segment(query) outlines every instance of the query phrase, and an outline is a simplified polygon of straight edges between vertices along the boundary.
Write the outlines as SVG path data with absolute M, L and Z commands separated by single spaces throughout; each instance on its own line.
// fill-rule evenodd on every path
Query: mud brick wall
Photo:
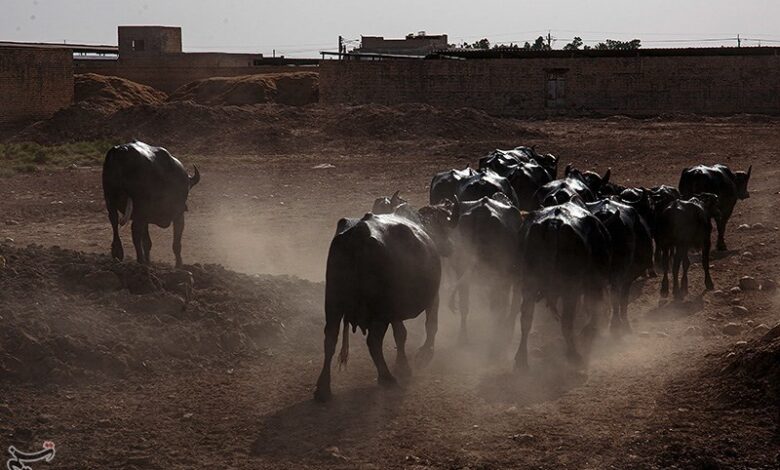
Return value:
M 780 114 L 780 55 L 662 56 L 438 60 L 322 61 L 320 67 L 320 100 L 324 104 L 345 103 L 355 104 L 370 103 L 390 104 L 415 102 L 447 107 L 473 107 L 498 115 L 533 117 L 552 115 L 612 115 L 651 116 L 666 113 L 695 113 L 713 115 L 744 113 Z M 562 78 L 561 99 L 553 103 L 547 100 L 551 77 Z
M 0 48 L 0 122 L 32 121 L 47 118 L 60 109 L 70 105 L 73 101 L 74 89 L 72 50 L 66 49 L 22 48 Z

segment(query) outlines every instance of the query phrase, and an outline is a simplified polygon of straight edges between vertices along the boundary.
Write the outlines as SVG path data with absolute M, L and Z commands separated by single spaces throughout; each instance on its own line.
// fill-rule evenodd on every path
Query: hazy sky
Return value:
M 474 41 L 485 36 L 493 42 L 523 42 L 551 30 L 559 48 L 577 34 L 587 41 L 641 38 L 645 47 L 680 47 L 700 45 L 736 45 L 736 41 L 688 42 L 700 39 L 722 39 L 736 37 L 762 39 L 764 45 L 780 45 L 780 0 L 619 0 L 597 0 L 513 1 L 479 0 L 462 1 L 416 0 L 377 1 L 363 0 L 269 0 L 265 1 L 233 0 L 209 1 L 181 0 L 0 0 L 0 40 L 116 44 L 116 26 L 122 24 L 158 24 L 182 26 L 185 51 L 261 52 L 270 56 L 272 49 L 288 56 L 316 56 L 319 50 L 336 50 L 338 35 L 354 40 L 362 34 L 400 37 L 410 32 L 448 33 L 451 42 Z

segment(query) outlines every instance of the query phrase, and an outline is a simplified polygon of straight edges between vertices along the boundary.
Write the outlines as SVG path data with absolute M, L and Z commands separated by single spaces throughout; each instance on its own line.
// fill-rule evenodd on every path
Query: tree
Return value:
M 606 41 L 598 44 L 593 49 L 600 50 L 635 50 L 641 47 L 641 39 L 634 39 L 630 41 L 623 41 L 607 39 Z
M 486 37 L 477 41 L 472 44 L 465 42 L 461 45 L 461 48 L 468 49 L 490 49 L 490 42 Z
M 579 37 L 574 37 L 572 41 L 564 46 L 563 49 L 566 50 L 578 50 L 583 46 L 583 42 L 581 38 Z
M 551 46 L 547 44 L 546 40 L 543 36 L 539 36 L 535 41 L 533 45 L 530 45 L 529 49 L 532 50 L 537 50 L 542 51 L 551 50 Z

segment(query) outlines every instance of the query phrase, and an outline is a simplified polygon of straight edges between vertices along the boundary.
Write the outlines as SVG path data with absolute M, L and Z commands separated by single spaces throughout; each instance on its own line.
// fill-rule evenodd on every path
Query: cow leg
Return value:
M 690 266 L 690 262 L 689 255 L 687 248 L 683 251 L 682 262 L 683 270 L 681 283 L 681 287 L 682 297 L 687 296 L 688 292 L 688 271 Z
M 731 215 L 732 211 L 722 212 L 720 217 L 716 218 L 717 234 L 718 232 L 716 249 L 720 251 L 726 251 L 727 249 L 725 242 L 725 234 L 727 222 Z
M 532 327 L 536 299 L 535 298 L 535 292 L 526 290 L 523 294 L 520 308 L 521 314 L 521 340 L 515 358 L 515 370 L 520 371 L 525 371 L 528 369 L 527 350 L 527 345 L 528 337 Z
M 664 298 L 668 297 L 669 291 L 669 282 L 668 277 L 670 248 L 662 248 L 662 260 L 663 278 L 662 278 L 660 295 Z
M 326 325 L 324 331 L 324 361 L 322 370 L 317 382 L 314 397 L 316 401 L 328 401 L 331 397 L 331 364 L 338 340 L 339 328 L 341 321 L 341 315 L 330 314 L 326 313 Z
M 678 300 L 682 298 L 680 293 L 679 280 L 679 272 L 682 259 L 680 247 L 675 247 L 673 252 L 672 281 L 673 284 L 672 291 L 674 299 Z
M 182 268 L 182 261 L 181 252 L 182 246 L 181 241 L 184 228 L 184 214 L 182 213 L 173 220 L 173 251 L 175 256 L 176 268 Z
M 396 361 L 396 371 L 399 376 L 403 377 L 407 377 L 411 375 L 411 371 L 405 351 L 405 346 L 407 338 L 407 331 L 402 321 L 392 322 L 392 328 L 397 350 Z
M 150 252 L 152 247 L 152 243 L 151 238 L 149 232 L 149 225 L 145 223 L 144 227 L 143 240 L 144 253 L 145 257 L 145 261 L 148 265 L 150 262 Z
M 367 340 L 367 343 L 371 357 L 377 369 L 378 375 L 378 384 L 384 386 L 394 386 L 398 383 L 391 373 L 385 361 L 382 346 L 384 337 L 388 327 L 388 323 L 375 321 L 370 324 Z
M 623 286 L 621 291 L 620 300 L 621 322 L 624 333 L 630 334 L 632 331 L 628 318 L 627 313 L 630 295 L 631 282 L 626 282 Z
M 702 245 L 702 254 L 701 252 L 702 265 L 705 277 L 705 286 L 706 290 L 714 290 L 714 284 L 710 275 L 710 251 L 711 247 L 709 234 L 704 241 Z
M 569 294 L 563 297 L 563 306 L 561 318 L 561 324 L 562 332 L 566 345 L 566 356 L 570 363 L 579 366 L 583 363 L 582 357 L 577 351 L 574 334 L 574 322 L 578 300 L 578 296 Z
M 588 321 L 582 331 L 582 335 L 584 340 L 584 346 L 586 357 L 589 356 L 593 343 L 598 332 L 601 314 L 600 310 L 602 301 L 602 289 L 598 288 L 588 290 L 584 296 L 584 302 L 585 310 L 589 317 Z
M 621 311 L 620 313 L 622 294 L 622 286 L 613 286 L 610 290 L 610 297 L 612 310 L 612 314 L 610 322 L 610 330 L 612 335 L 617 338 L 621 335 L 623 329 Z
M 133 242 L 136 252 L 137 261 L 142 264 L 146 264 L 146 257 L 144 253 L 144 235 L 146 228 L 146 224 L 137 219 L 133 219 L 131 226 L 131 230 Z
M 113 258 L 121 261 L 124 257 L 124 253 L 119 233 L 119 217 L 117 208 L 113 202 L 108 202 L 108 216 L 112 227 L 113 237 L 111 248 L 111 253 Z
M 467 318 L 469 313 L 470 301 L 470 287 L 469 283 L 465 282 L 460 287 L 458 291 L 459 297 L 461 319 L 460 317 L 460 330 L 458 338 L 458 343 L 463 345 L 468 343 Z
M 425 325 L 426 335 L 426 339 L 424 343 L 417 352 L 416 360 L 421 366 L 429 363 L 433 355 L 435 339 L 438 328 L 439 295 L 437 294 L 434 298 L 430 306 L 426 309 L 426 320 Z

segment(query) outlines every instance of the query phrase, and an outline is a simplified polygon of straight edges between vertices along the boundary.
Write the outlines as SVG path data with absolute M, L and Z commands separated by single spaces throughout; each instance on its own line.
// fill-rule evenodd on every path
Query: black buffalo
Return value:
M 187 210 L 186 203 L 190 189 L 200 181 L 200 175 L 196 166 L 193 176 L 189 176 L 183 165 L 164 148 L 150 146 L 142 142 L 135 141 L 131 143 L 115 146 L 109 150 L 105 158 L 102 175 L 103 191 L 109 219 L 113 229 L 112 256 L 121 261 L 124 257 L 124 253 L 119 235 L 119 226 L 126 224 L 128 220 L 132 220 L 131 227 L 133 243 L 135 248 L 138 262 L 146 264 L 150 263 L 150 252 L 152 244 L 148 229 L 150 223 L 166 228 L 173 223 L 173 248 L 177 267 L 182 266 L 181 249 L 181 241 L 184 228 L 184 214 Z M 120 211 L 124 216 L 119 217 Z
M 575 345 L 573 327 L 578 302 L 582 299 L 590 318 L 584 331 L 586 343 L 589 347 L 597 331 L 599 319 L 597 306 L 609 282 L 609 270 L 611 262 L 610 235 L 602 223 L 577 200 L 529 213 L 521 226 L 518 264 L 522 290 L 521 321 L 522 337 L 515 359 L 515 369 L 527 369 L 527 339 L 532 326 L 535 302 L 542 297 L 551 305 L 562 299 L 561 329 L 566 343 L 566 353 L 570 362 L 580 365 L 584 362 Z M 509 326 L 514 324 L 514 311 Z
M 498 173 L 504 175 L 504 171 L 510 167 L 522 163 L 535 163 L 542 167 L 547 174 L 547 180 L 554 180 L 557 176 L 557 170 L 558 158 L 551 154 L 540 154 L 532 147 L 521 146 L 510 150 L 504 150 L 496 149 L 484 157 L 479 160 L 479 169 L 489 168 Z
M 457 199 L 461 201 L 477 200 L 483 197 L 490 197 L 497 193 L 504 193 L 514 205 L 518 205 L 517 196 L 509 181 L 504 177 L 489 169 L 479 172 L 467 167 L 463 170 L 450 170 L 439 173 L 433 177 L 430 190 L 430 204 L 437 204 L 446 199 L 452 200 Z
M 536 198 L 537 191 L 544 185 L 553 180 L 550 170 L 545 168 L 534 159 L 528 157 L 521 159 L 506 151 L 497 150 L 479 160 L 479 167 L 482 172 L 489 169 L 504 177 L 509 181 L 517 196 L 517 207 L 522 210 L 529 211 L 538 208 L 538 202 Z
M 718 250 L 726 250 L 725 237 L 726 224 L 732 213 L 738 199 L 749 199 L 748 184 L 752 169 L 751 165 L 746 172 L 740 171 L 733 172 L 725 165 L 718 164 L 713 166 L 699 165 L 683 170 L 679 184 L 680 195 L 687 199 L 698 193 L 711 193 L 718 196 L 718 207 L 720 214 L 716 220 L 718 234 L 716 246 Z
M 372 214 L 388 214 L 393 212 L 400 206 L 407 203 L 407 201 L 400 197 L 400 191 L 396 191 L 391 197 L 384 196 L 375 199 L 372 209 Z
M 702 265 L 705 277 L 705 286 L 706 290 L 712 290 L 714 286 L 710 274 L 711 219 L 720 217 L 719 210 L 718 196 L 708 193 L 702 193 L 686 200 L 680 199 L 674 201 L 662 210 L 657 221 L 657 229 L 656 242 L 662 253 L 663 276 L 660 294 L 664 297 L 668 296 L 669 288 L 668 277 L 669 259 L 672 253 L 674 257 L 673 274 L 673 294 L 676 299 L 682 299 L 688 292 L 688 270 L 690 263 L 688 252 L 692 249 L 700 249 Z M 681 262 L 683 267 L 682 280 L 678 282 L 679 269 Z
M 452 249 L 447 235 L 458 222 L 457 205 L 445 201 L 442 205 L 424 207 L 417 212 L 420 222 L 395 213 L 379 215 L 367 214 L 362 219 L 341 219 L 329 250 L 326 273 L 324 362 L 315 393 L 315 399 L 326 400 L 331 396 L 330 377 L 331 361 L 335 351 L 340 326 L 343 320 L 344 334 L 339 362 L 345 364 L 348 354 L 348 328 L 359 329 L 364 333 L 368 332 L 367 343 L 372 358 L 377 368 L 379 384 L 387 386 L 397 383 L 384 361 L 382 343 L 388 326 L 392 325 L 397 348 L 397 365 L 400 373 L 408 373 L 409 368 L 405 353 L 406 330 L 402 321 L 416 317 L 425 309 L 426 313 L 426 341 L 421 350 L 425 357 L 431 357 L 437 328 L 438 296 L 441 273 L 440 256 L 448 256 Z
M 609 180 L 611 172 L 609 169 L 603 177 L 591 172 L 582 172 L 567 165 L 564 174 L 564 178 L 551 181 L 542 186 L 536 193 L 536 199 L 539 205 L 543 207 L 548 207 L 564 203 L 574 199 L 577 195 L 583 202 L 592 202 L 596 200 L 596 197 L 601 186 Z
M 498 322 L 502 322 L 508 313 L 509 301 L 515 278 L 514 271 L 515 254 L 518 247 L 518 234 L 521 222 L 520 212 L 503 193 L 497 193 L 490 197 L 484 197 L 476 201 L 461 202 L 459 206 L 459 218 L 454 258 L 457 281 L 450 302 L 450 308 L 454 311 L 459 310 L 461 318 L 460 340 L 464 343 L 467 339 L 467 318 L 470 308 L 470 284 L 475 281 L 485 283 L 489 288 L 489 308 Z M 455 297 L 457 293 L 460 308 L 455 309 Z
M 643 217 L 633 207 L 612 199 L 604 199 L 596 202 L 587 204 L 588 209 L 601 221 L 609 233 L 610 237 L 611 262 L 609 273 L 612 294 L 611 296 L 613 313 L 610 328 L 615 335 L 631 331 L 627 313 L 631 285 L 639 277 L 652 267 L 652 253 L 653 247 L 650 231 Z

